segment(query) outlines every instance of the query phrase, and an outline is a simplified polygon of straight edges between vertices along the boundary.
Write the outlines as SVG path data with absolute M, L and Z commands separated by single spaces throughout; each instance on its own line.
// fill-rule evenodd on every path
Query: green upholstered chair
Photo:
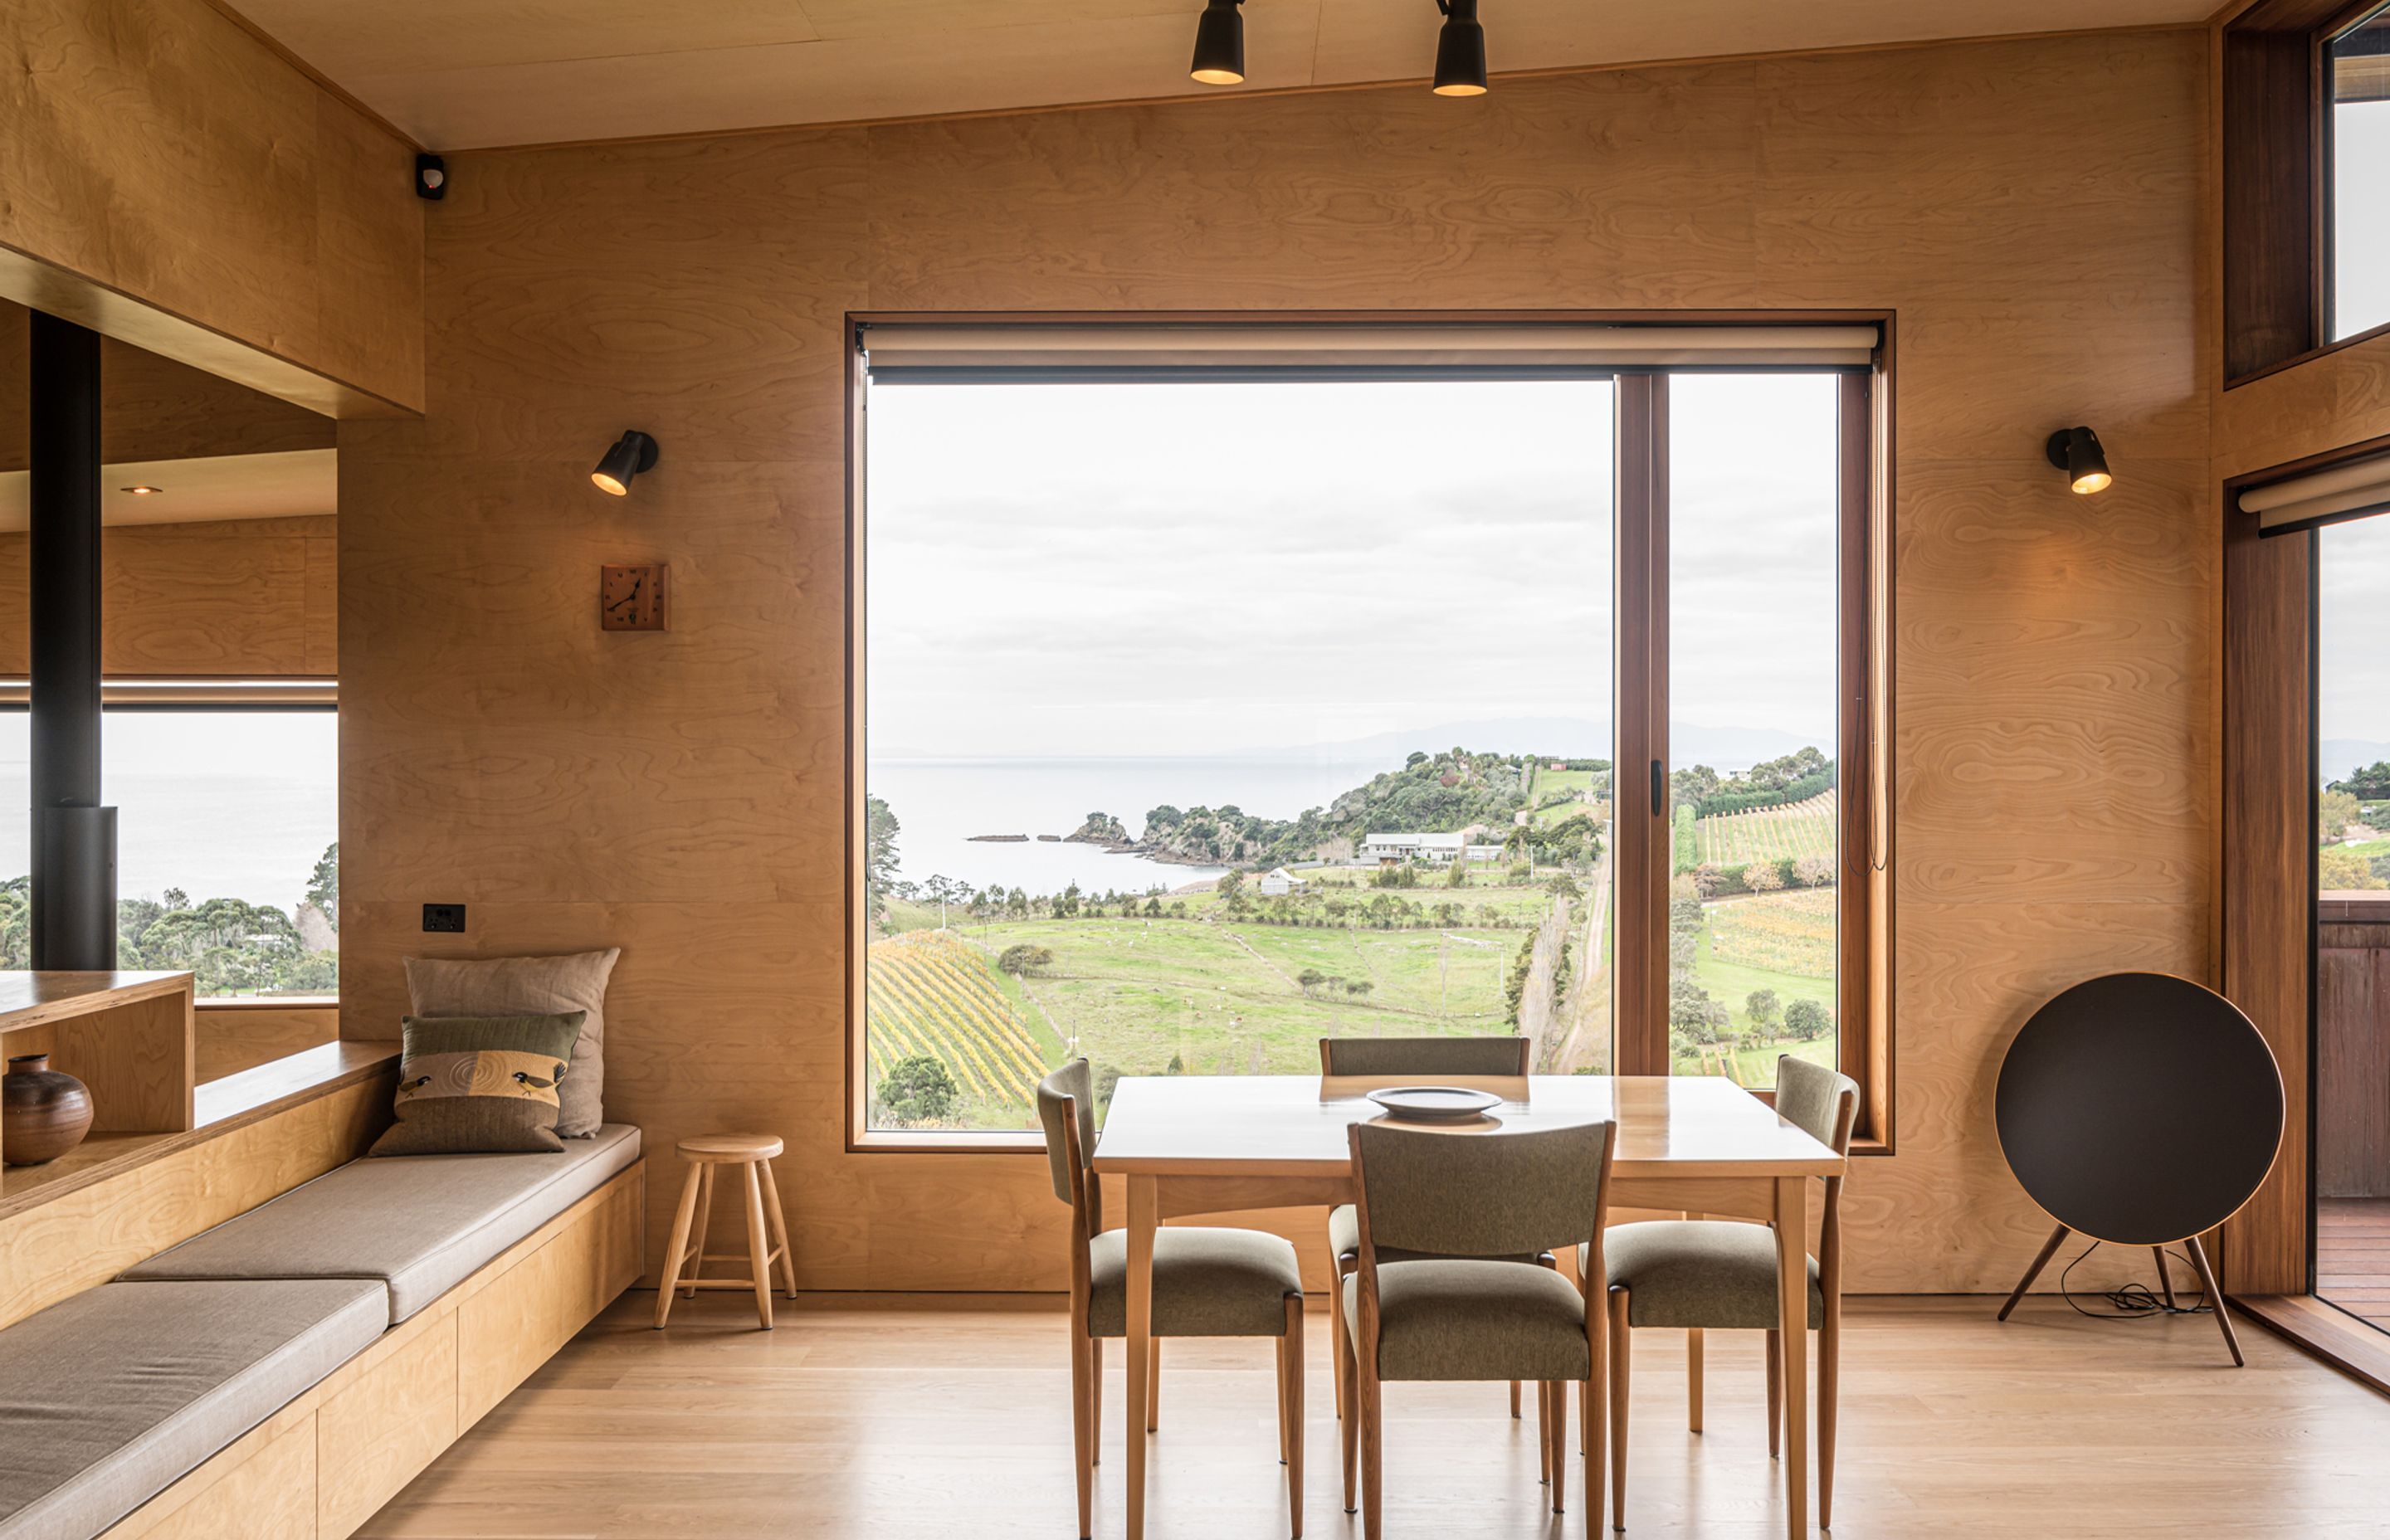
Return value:
M 1766 1331 L 1770 1455 L 1780 1449 L 1781 1392 L 1776 1250 L 1771 1227 L 1753 1223 L 1690 1219 L 1627 1224 L 1611 1229 L 1607 1246 L 1612 1378 L 1611 1437 L 1613 1522 L 1623 1530 L 1631 1328 L 1683 1328 L 1696 1345 L 1704 1328 Z M 1818 1512 L 1820 1528 L 1830 1527 L 1838 1388 L 1841 1256 L 1839 1213 L 1842 1177 L 1826 1178 L 1819 1255 L 1808 1259 L 1808 1328 L 1818 1330 Z M 1825 1067 L 1783 1055 L 1778 1061 L 1777 1113 L 1846 1157 L 1856 1115 L 1858 1088 L 1855 1081 Z M 1690 1352 L 1691 1428 L 1700 1431 L 1702 1356 Z
M 1359 1226 L 1358 1266 L 1341 1285 L 1352 1352 L 1339 1367 L 1350 1375 L 1344 1450 L 1349 1471 L 1357 1448 L 1365 1540 L 1381 1535 L 1383 1450 L 1382 1383 L 1389 1380 L 1531 1380 L 1539 1387 L 1553 1512 L 1564 1508 L 1567 1383 L 1583 1386 L 1591 1449 L 1600 1450 L 1607 1348 L 1599 1280 L 1605 1276 L 1602 1236 L 1615 1124 L 1605 1122 L 1537 1131 L 1479 1133 L 1413 1128 L 1384 1123 L 1355 1123 L 1348 1131 Z M 1592 1293 L 1549 1266 L 1515 1259 L 1581 1245 L 1591 1261 Z M 1587 1516 L 1600 1514 L 1601 1461 L 1585 1460 Z
M 1319 1040 L 1322 1076 L 1403 1076 L 1431 1082 L 1442 1076 L 1524 1078 L 1528 1074 L 1530 1043 L 1524 1036 L 1326 1038 Z M 1333 1206 L 1329 1214 L 1330 1277 L 1340 1280 L 1351 1273 L 1357 1262 L 1358 1223 L 1354 1204 Z M 1331 1325 L 1337 1354 L 1344 1354 L 1348 1340 L 1342 1315 L 1342 1289 L 1330 1289 Z M 1335 1393 L 1338 1417 L 1344 1417 L 1345 1374 L 1337 1373 Z M 1510 1413 L 1514 1418 L 1521 1415 L 1520 1385 L 1510 1384 Z
M 1291 1535 L 1302 1535 L 1303 1417 L 1303 1297 L 1297 1251 L 1285 1238 L 1252 1230 L 1167 1226 L 1157 1233 L 1153 1264 L 1152 1314 L 1153 1353 L 1143 1432 L 1158 1427 L 1160 1340 L 1164 1337 L 1258 1337 L 1277 1339 L 1280 1458 L 1287 1467 Z M 1080 1534 L 1092 1534 L 1092 1477 L 1099 1452 L 1103 1341 L 1127 1335 L 1125 1232 L 1103 1228 L 1100 1184 L 1086 1166 L 1095 1142 L 1095 1107 L 1088 1063 L 1084 1058 L 1072 1060 L 1039 1082 L 1036 1099 L 1056 1196 L 1071 1205 L 1071 1325 L 1073 1426 Z M 1142 1436 L 1132 1407 L 1129 1437 Z

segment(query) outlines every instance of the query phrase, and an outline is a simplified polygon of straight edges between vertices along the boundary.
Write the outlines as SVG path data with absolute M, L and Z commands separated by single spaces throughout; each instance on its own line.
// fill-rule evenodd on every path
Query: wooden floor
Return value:
M 653 1294 L 634 1291 L 448 1453 L 362 1533 L 370 1536 L 717 1540 L 850 1535 L 876 1540 L 1069 1540 L 1074 1530 L 1063 1314 L 1058 1301 L 918 1296 L 807 1296 L 767 1335 L 753 1330 L 752 1302 L 720 1294 L 677 1304 L 669 1332 L 649 1330 Z M 2038 1296 L 1997 1326 L 1992 1299 L 1852 1301 L 1846 1327 L 1843 1451 L 1833 1534 L 1844 1540 L 1935 1537 L 2372 1537 L 2390 1524 L 2390 1402 L 2244 1321 L 2247 1369 L 2230 1369 L 2211 1320 L 2201 1316 L 2101 1322 Z M 1712 1333 L 1707 1432 L 1685 1431 L 1682 1333 L 1645 1331 L 1637 1335 L 1629 1535 L 1773 1540 L 1783 1534 L 1780 1489 L 1766 1453 L 1759 1339 Z M 1285 1534 L 1267 1343 L 1167 1343 L 1150 1534 L 1210 1539 Z M 1574 1459 L 1564 1521 L 1542 1511 L 1530 1421 L 1511 1423 L 1498 1385 L 1389 1387 L 1387 1535 L 1572 1538 L 1586 1534 Z M 1312 1318 L 1305 1534 L 1315 1540 L 1357 1540 L 1359 1522 L 1341 1512 L 1324 1320 Z M 1120 1534 L 1124 1397 L 1117 1347 L 1109 1361 L 1098 1533 Z
M 2385 1331 L 2390 1333 L 2390 1199 L 2319 1199 L 2317 1202 L 2317 1296 Z

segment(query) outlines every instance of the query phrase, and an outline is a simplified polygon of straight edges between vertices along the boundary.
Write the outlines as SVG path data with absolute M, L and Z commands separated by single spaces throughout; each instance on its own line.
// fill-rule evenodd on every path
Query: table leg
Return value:
M 1793 1540 L 1805 1540 L 1808 1534 L 1807 1444 L 1808 1274 L 1806 1247 L 1806 1179 L 1783 1177 L 1776 1182 L 1774 1226 L 1777 1248 L 1783 1414 L 1783 1459 L 1789 1536 Z
M 1152 1264 L 1158 1217 L 1158 1178 L 1132 1174 L 1127 1180 L 1128 1211 L 1125 1230 L 1127 1255 L 1125 1350 L 1128 1405 L 1126 1540 L 1143 1540 L 1146 1501 L 1148 1436 L 1143 1422 L 1150 1402 Z

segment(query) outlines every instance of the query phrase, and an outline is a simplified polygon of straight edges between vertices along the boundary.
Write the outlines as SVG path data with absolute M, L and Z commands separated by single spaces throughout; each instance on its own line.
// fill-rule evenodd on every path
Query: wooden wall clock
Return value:
M 606 565 L 601 568 L 600 604 L 602 631 L 662 631 L 667 629 L 668 567 L 662 563 L 625 565 Z

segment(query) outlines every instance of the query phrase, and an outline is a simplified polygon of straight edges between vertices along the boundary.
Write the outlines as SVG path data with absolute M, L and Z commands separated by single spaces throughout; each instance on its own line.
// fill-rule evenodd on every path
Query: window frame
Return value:
M 1841 512 L 1838 610 L 1840 846 L 1837 1036 L 1839 1067 L 1861 1086 L 1854 1153 L 1892 1154 L 1896 1076 L 1890 965 L 1895 943 L 1892 651 L 1895 622 L 1893 416 L 1896 313 L 1887 309 L 1803 311 L 1282 312 L 848 312 L 845 317 L 845 718 L 842 879 L 846 946 L 844 1000 L 845 1150 L 850 1153 L 1043 1153 L 1045 1141 L 1035 1130 L 876 1131 L 868 1127 L 867 976 L 869 913 L 864 898 L 867 637 L 866 329 L 879 325 L 1258 326 L 1310 322 L 1387 326 L 1446 323 L 1488 327 L 1578 324 L 1736 326 L 1870 324 L 1882 336 L 1872 367 L 1810 370 L 1840 377 L 1837 470 Z M 1649 645 L 1665 636 L 1666 376 L 1692 370 L 1675 366 L 1616 369 L 1613 712 L 1617 765 L 1665 758 L 1665 649 Z M 1647 969 L 1632 992 L 1625 967 L 1613 986 L 1617 1074 L 1668 1074 L 1664 873 L 1657 876 L 1645 776 L 1613 776 L 1613 859 L 1619 893 L 1617 955 L 1628 956 L 1630 928 L 1641 928 Z M 1625 901 L 1631 858 L 1649 903 L 1640 910 Z M 1629 838 L 1628 784 L 1637 797 L 1636 839 Z M 1645 1023 L 1630 1039 L 1626 1021 Z
M 2218 141 L 2222 261 L 2220 369 L 2229 391 L 2344 349 L 2390 336 L 2390 321 L 2339 339 L 2330 339 L 2334 267 L 2332 96 L 2327 66 L 2331 44 L 2384 8 L 2383 0 L 2257 0 L 2221 26 Z

